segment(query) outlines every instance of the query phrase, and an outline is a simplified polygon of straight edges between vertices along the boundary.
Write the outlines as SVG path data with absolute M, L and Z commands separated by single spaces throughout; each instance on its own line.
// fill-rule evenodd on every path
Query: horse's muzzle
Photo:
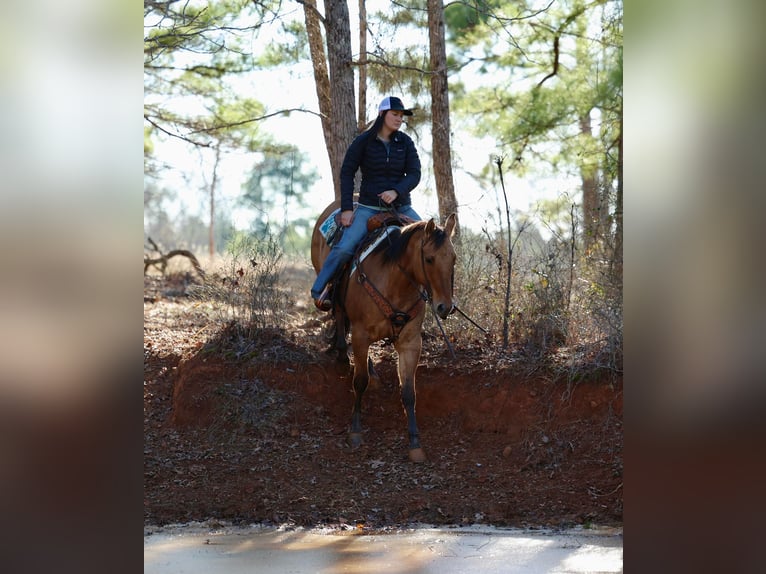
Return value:
M 453 312 L 454 306 L 452 305 L 447 305 L 443 303 L 439 303 L 434 309 L 437 314 L 441 319 L 445 319 Z

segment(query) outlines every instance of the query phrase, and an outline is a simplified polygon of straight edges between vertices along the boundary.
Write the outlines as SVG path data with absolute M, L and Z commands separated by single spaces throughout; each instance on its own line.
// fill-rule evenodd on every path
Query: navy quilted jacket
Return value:
M 356 137 L 347 150 L 341 169 L 341 210 L 353 210 L 354 177 L 357 170 L 361 168 L 362 176 L 359 195 L 359 203 L 373 207 L 383 205 L 377 195 L 392 188 L 398 192 L 398 196 L 392 205 L 396 206 L 411 205 L 410 191 L 419 183 L 421 175 L 421 163 L 413 141 L 407 134 L 398 131 L 391 134 L 389 150 L 376 135 L 366 132 Z

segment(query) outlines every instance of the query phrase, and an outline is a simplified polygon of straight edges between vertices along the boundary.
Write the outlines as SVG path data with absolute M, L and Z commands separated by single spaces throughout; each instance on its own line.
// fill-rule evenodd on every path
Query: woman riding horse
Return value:
M 344 324 L 350 322 L 354 367 L 353 378 L 354 402 L 349 442 L 353 448 L 362 444 L 361 401 L 370 379 L 377 377 L 369 356 L 369 347 L 373 342 L 384 339 L 392 340 L 398 356 L 398 372 L 402 403 L 408 420 L 409 456 L 416 463 L 426 459 L 421 446 L 415 412 L 415 376 L 422 347 L 422 326 L 428 302 L 437 315 L 444 319 L 453 311 L 453 284 L 456 255 L 451 239 L 456 225 L 455 214 L 449 216 L 443 228 L 431 220 L 412 223 L 404 227 L 391 230 L 381 243 L 365 258 L 355 258 L 353 269 L 343 274 L 336 287 L 335 319 L 339 333 L 337 342 L 342 354 L 346 355 Z M 312 241 L 312 261 L 316 269 L 320 269 L 329 249 L 320 231 L 320 224 L 332 209 L 331 204 L 315 226 Z
M 341 240 L 334 245 L 311 289 L 311 295 L 317 308 L 328 312 L 332 306 L 330 299 L 331 281 L 337 270 L 349 260 L 367 232 L 367 222 L 369 218 L 383 210 L 395 209 L 399 214 L 414 220 L 422 219 L 411 206 L 410 193 L 420 181 L 421 167 L 419 156 L 411 138 L 400 130 L 404 115 L 413 116 L 412 111 L 405 108 L 399 98 L 390 96 L 383 99 L 379 107 L 378 117 L 369 129 L 354 139 L 347 151 L 341 169 L 341 226 L 345 228 Z M 353 204 L 354 179 L 357 169 L 361 169 L 362 176 L 357 209 Z

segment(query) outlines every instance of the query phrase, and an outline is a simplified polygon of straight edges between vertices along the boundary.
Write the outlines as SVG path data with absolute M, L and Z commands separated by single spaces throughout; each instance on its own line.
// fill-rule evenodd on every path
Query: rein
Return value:
M 405 325 L 414 317 L 420 313 L 425 302 L 429 304 L 446 345 L 453 359 L 457 357 L 447 336 L 439 316 L 433 308 L 432 289 L 425 268 L 425 258 L 424 249 L 426 238 L 421 239 L 420 252 L 421 268 L 427 284 L 421 287 L 410 272 L 405 269 L 397 261 L 397 267 L 420 295 L 419 299 L 405 312 L 395 309 L 385 297 L 369 279 L 362 269 L 361 261 L 357 259 L 357 280 L 365 289 L 381 311 L 391 322 L 393 335 L 392 340 L 396 341 Z M 449 314 L 457 312 L 485 334 L 489 333 L 474 321 L 454 304 Z M 454 291 L 454 275 L 452 287 Z
M 406 311 L 402 311 L 395 309 L 385 297 L 369 279 L 365 273 L 361 270 L 361 262 L 357 262 L 357 280 L 365 289 L 382 312 L 390 321 L 392 326 L 393 340 L 397 340 L 402 330 L 411 319 L 419 314 L 423 308 L 425 299 L 422 292 L 419 291 L 420 296 L 416 302 Z
M 440 331 L 453 359 L 457 357 L 443 327 L 439 315 L 433 308 L 432 295 L 432 291 L 429 279 L 425 271 L 425 259 L 424 252 L 425 238 L 421 242 L 421 263 L 423 275 L 426 279 L 427 284 L 425 287 L 426 291 L 425 296 L 421 291 L 421 294 L 429 304 Z M 451 287 L 454 295 L 454 271 L 453 274 L 453 279 Z
M 422 311 L 425 302 L 431 303 L 431 293 L 430 282 L 425 287 L 425 293 L 412 275 L 408 272 L 397 262 L 397 266 L 419 294 L 418 300 L 406 311 L 402 311 L 395 308 L 369 279 L 362 269 L 362 262 L 357 259 L 357 281 L 362 285 L 384 315 L 388 318 L 392 326 L 392 340 L 396 341 L 405 325 Z M 425 266 L 423 250 L 425 238 L 421 242 L 421 263 L 426 281 Z
M 425 244 L 425 240 L 421 240 L 421 265 L 423 272 L 423 276 L 426 277 L 427 284 L 425 286 L 426 292 L 420 291 L 420 286 L 411 275 L 397 263 L 397 265 L 402 272 L 420 293 L 423 300 L 429 303 L 435 319 L 446 345 L 453 359 L 457 357 L 447 336 L 438 313 L 433 309 L 432 298 L 432 291 L 428 277 L 425 271 L 425 258 L 423 248 Z M 457 312 L 481 331 L 487 335 L 488 331 L 481 327 L 459 308 L 453 304 L 450 314 Z M 454 293 L 454 272 L 453 277 L 452 288 Z
M 397 262 L 397 266 L 402 273 L 419 294 L 419 298 L 407 311 L 403 312 L 395 309 L 361 269 L 361 261 L 357 261 L 357 281 L 362 285 L 385 316 L 389 318 L 392 326 L 393 341 L 396 341 L 403 328 L 412 318 L 420 313 L 425 302 L 429 303 L 446 344 L 453 358 L 456 356 L 454 350 L 447 337 L 438 315 L 433 309 L 432 298 L 432 290 L 428 276 L 425 271 L 425 261 L 424 248 L 426 240 L 422 238 L 420 248 L 421 269 L 426 280 L 425 290 L 421 289 L 421 286 L 412 275 Z

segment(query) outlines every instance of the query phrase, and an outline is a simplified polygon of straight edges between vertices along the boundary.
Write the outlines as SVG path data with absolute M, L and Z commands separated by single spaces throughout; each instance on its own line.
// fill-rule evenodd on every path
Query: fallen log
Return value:
M 205 273 L 195 255 L 190 251 L 183 249 L 178 249 L 172 250 L 165 254 L 163 253 L 152 239 L 148 238 L 153 248 L 159 255 L 158 257 L 151 257 L 145 253 L 144 258 L 144 276 L 150 267 L 154 267 L 158 269 L 164 277 L 169 260 L 178 256 L 186 257 L 203 280 L 205 277 Z

